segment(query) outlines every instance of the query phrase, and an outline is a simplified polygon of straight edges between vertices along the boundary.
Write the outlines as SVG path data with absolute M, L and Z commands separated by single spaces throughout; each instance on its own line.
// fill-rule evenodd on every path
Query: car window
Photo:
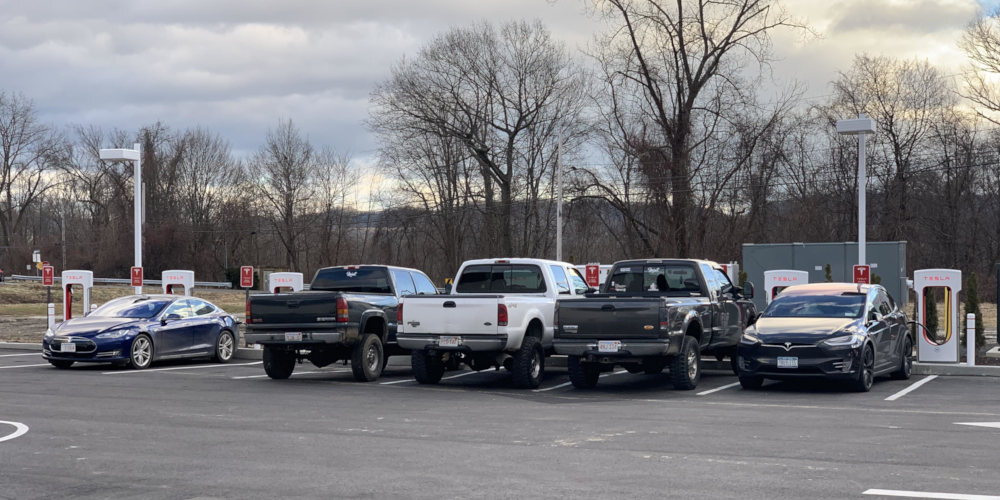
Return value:
M 326 268 L 318 270 L 311 283 L 310 290 L 317 290 L 367 293 L 392 293 L 389 281 L 389 276 L 385 268 L 379 267 L 353 267 L 344 267 Z
M 622 265 L 614 268 L 605 283 L 603 288 L 605 292 L 645 292 L 649 291 L 674 292 L 683 297 L 701 293 L 701 285 L 698 279 L 696 268 L 690 264 L 651 264 L 636 264 Z
M 417 294 L 436 294 L 437 290 L 432 281 L 420 272 L 410 272 L 411 276 L 415 284 Z
M 707 286 L 711 293 L 717 297 L 721 292 L 721 285 L 718 281 L 714 270 L 708 264 L 699 264 L 706 282 Z
M 590 288 L 585 279 L 577 269 L 573 268 L 569 268 L 569 276 L 574 293 L 578 295 L 585 294 Z
M 846 292 L 839 294 L 825 294 L 791 295 L 783 294 L 779 295 L 768 305 L 763 314 L 764 317 L 814 317 L 837 318 L 860 318 L 864 313 L 866 302 L 866 295 L 862 293 Z
M 396 288 L 398 296 L 412 295 L 416 295 L 416 288 L 411 277 L 409 271 L 394 269 L 391 271 L 395 282 Z
M 559 294 L 570 294 L 570 288 L 565 271 L 562 266 L 556 265 L 550 265 L 550 268 L 553 275 L 554 283 Z
M 720 269 L 713 269 L 713 273 L 715 277 L 715 281 L 718 283 L 720 292 L 724 292 L 723 293 L 731 291 L 734 287 L 726 274 Z
M 193 317 L 193 312 L 190 305 L 190 301 L 185 299 L 178 300 L 166 308 L 164 312 L 164 316 L 177 315 L 183 318 Z
M 108 302 L 92 312 L 88 317 L 99 317 L 140 318 L 150 318 L 156 316 L 171 301 L 164 299 L 153 299 L 148 297 L 138 296 L 131 296 L 117 299 Z
M 196 316 L 200 316 L 210 314 L 216 311 L 216 307 L 213 305 L 203 300 L 197 299 L 190 299 L 191 305 L 193 309 L 193 314 Z
M 522 264 L 518 265 L 497 264 L 495 265 L 473 265 L 467 267 L 463 270 L 455 289 L 457 293 L 542 293 L 546 291 L 545 282 L 539 267 L 535 265 Z
M 892 309 L 887 296 L 884 291 L 880 291 L 877 296 L 876 303 L 879 312 L 884 316 L 886 316 L 892 313 Z

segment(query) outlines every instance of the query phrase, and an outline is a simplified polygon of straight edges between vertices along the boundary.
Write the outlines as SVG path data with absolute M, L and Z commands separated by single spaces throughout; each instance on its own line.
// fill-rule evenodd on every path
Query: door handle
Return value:
M 453 301 L 446 301 L 443 303 L 443 307 L 448 308 L 454 308 L 456 307 L 456 303 Z

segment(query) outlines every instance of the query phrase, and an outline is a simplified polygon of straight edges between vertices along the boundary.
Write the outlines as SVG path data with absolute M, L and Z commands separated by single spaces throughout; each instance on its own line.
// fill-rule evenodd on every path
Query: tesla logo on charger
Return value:
M 46 265 L 47 266 L 43 266 L 42 270 L 43 286 L 49 286 L 53 285 L 54 279 L 54 267 Z
M 143 268 L 141 267 L 135 266 L 131 268 L 131 286 L 135 287 L 139 287 L 143 286 Z
M 799 281 L 797 277 L 788 277 L 780 276 L 774 278 L 774 281 L 779 282 L 795 282 Z
M 855 265 L 853 268 L 854 283 L 861 284 L 870 284 L 870 266 L 866 265 Z
M 241 266 L 240 271 L 240 286 L 244 288 L 253 288 L 253 266 Z

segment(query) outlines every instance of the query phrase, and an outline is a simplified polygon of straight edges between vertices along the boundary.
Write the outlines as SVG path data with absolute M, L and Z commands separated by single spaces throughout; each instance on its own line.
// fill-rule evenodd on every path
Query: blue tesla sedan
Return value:
M 54 331 L 47 332 L 43 340 L 43 357 L 57 368 L 68 368 L 77 362 L 108 362 L 137 369 L 147 368 L 153 361 L 194 357 L 210 357 L 218 362 L 225 363 L 231 360 L 235 352 L 237 323 L 232 316 L 208 301 L 194 297 L 171 295 L 132 295 L 109 301 L 83 318 L 70 319 L 59 324 Z

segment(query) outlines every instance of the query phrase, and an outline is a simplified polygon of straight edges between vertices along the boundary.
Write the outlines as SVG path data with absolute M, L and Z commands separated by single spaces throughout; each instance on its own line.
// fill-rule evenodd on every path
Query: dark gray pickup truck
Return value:
M 720 360 L 725 356 L 732 356 L 746 326 L 756 318 L 756 310 L 752 301 L 753 285 L 747 282 L 742 290 L 734 286 L 718 264 L 709 261 L 681 259 L 649 259 L 616 262 L 599 294 L 589 294 L 582 300 L 558 300 L 555 315 L 554 349 L 557 354 L 567 355 L 570 380 L 576 388 L 595 387 L 601 372 L 620 365 L 632 373 L 658 373 L 668 367 L 674 388 L 686 390 L 694 389 L 701 377 L 701 354 L 713 354 Z
M 266 374 L 273 379 L 285 379 L 291 375 L 297 361 L 308 360 L 319 368 L 341 360 L 350 360 L 354 378 L 359 381 L 372 381 L 378 378 L 385 366 L 386 358 L 391 355 L 409 354 L 408 350 L 401 349 L 396 341 L 397 309 L 400 296 L 438 293 L 431 281 L 422 271 L 391 266 L 363 265 L 324 268 L 317 271 L 310 285 L 310 291 L 276 294 L 251 295 L 247 305 L 245 340 L 263 345 L 263 363 Z

